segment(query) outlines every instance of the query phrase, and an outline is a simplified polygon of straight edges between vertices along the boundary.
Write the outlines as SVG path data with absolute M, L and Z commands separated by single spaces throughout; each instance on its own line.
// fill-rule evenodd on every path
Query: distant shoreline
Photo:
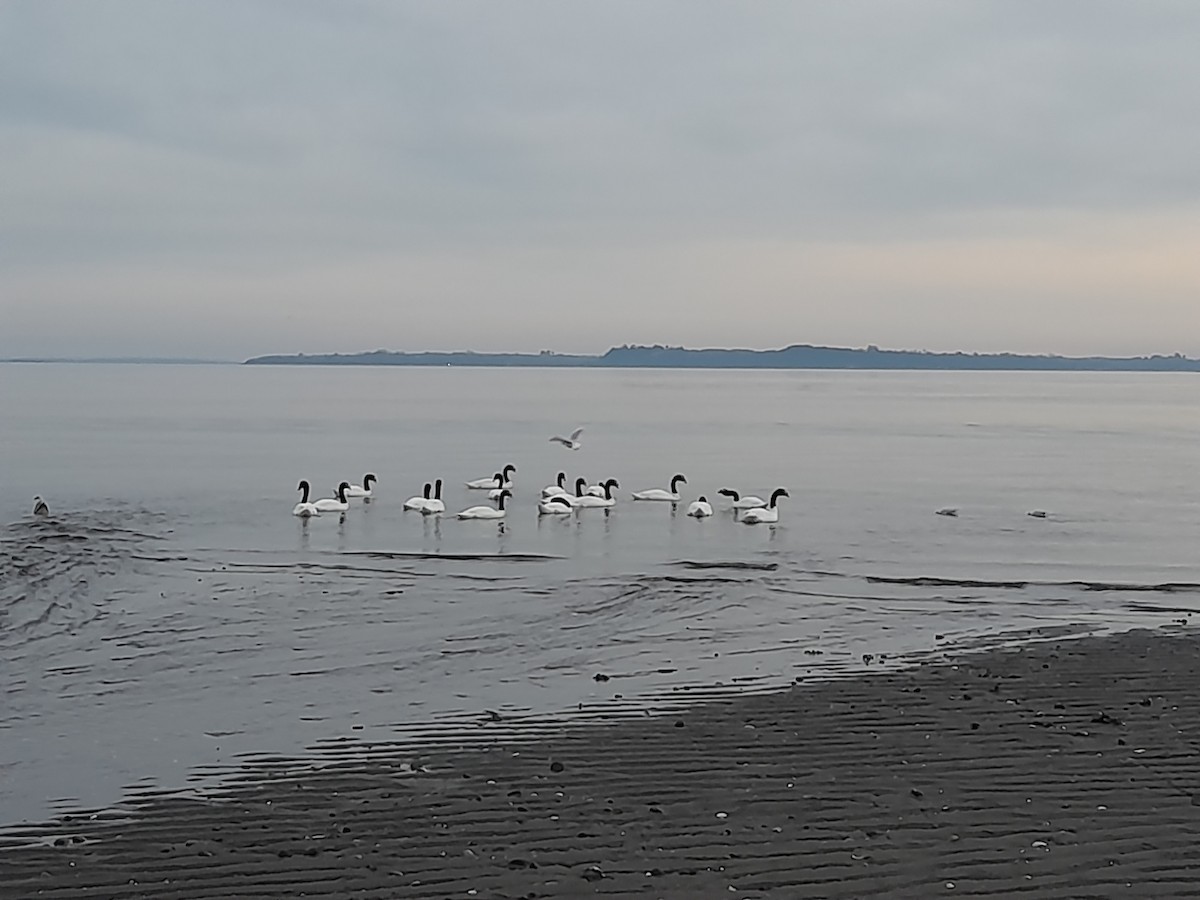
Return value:
M 350 354 L 306 354 L 258 356 L 245 361 L 244 365 L 409 366 L 443 366 L 582 368 L 759 369 L 882 370 L 1016 371 L 1107 371 L 1200 372 L 1200 360 L 1179 354 L 1130 357 L 1077 357 L 999 353 L 944 353 L 919 351 L 796 345 L 773 350 L 723 349 L 689 349 L 684 347 L 623 345 L 600 355 L 562 354 L 546 350 L 539 353 L 478 353 L 471 351 L 427 352 L 376 351 Z
M 239 363 L 228 360 L 182 358 L 135 357 L 127 358 L 106 358 L 102 357 L 90 358 L 35 357 L 0 358 L 0 364 L 73 364 L 128 365 L 234 365 Z

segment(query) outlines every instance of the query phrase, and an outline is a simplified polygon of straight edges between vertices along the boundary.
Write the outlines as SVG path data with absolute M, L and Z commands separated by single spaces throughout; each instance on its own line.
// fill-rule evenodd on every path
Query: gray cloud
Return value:
M 353 350 L 377 346 L 602 349 L 610 342 L 662 340 L 766 346 L 801 340 L 1125 353 L 1175 349 L 1179 333 L 1197 333 L 1197 264 L 1167 250 L 1188 245 L 1200 193 L 1197 34 L 1200 10 L 1185 2 L 852 2 L 833 4 L 676 2 L 562 3 L 16 2 L 0 7 L 0 303 L 5 318 L 0 354 L 139 352 L 234 356 L 270 350 Z M 1038 310 L 1036 330 L 1012 316 L 1025 307 Z M 369 338 L 354 324 L 370 316 L 378 328 Z M 64 326 L 75 309 L 88 328 Z

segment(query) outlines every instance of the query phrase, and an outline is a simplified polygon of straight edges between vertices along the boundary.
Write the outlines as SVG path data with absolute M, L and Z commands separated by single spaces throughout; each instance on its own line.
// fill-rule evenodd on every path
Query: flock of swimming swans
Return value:
M 536 503 L 538 516 L 567 516 L 586 509 L 610 509 L 616 505 L 615 491 L 621 488 L 615 477 L 592 485 L 583 477 L 575 479 L 573 494 L 568 488 L 566 472 L 560 471 L 555 482 L 541 489 Z M 487 498 L 494 503 L 468 506 L 454 515 L 460 520 L 494 520 L 507 518 L 509 510 L 505 502 L 513 497 L 517 467 L 509 463 L 492 476 L 463 482 L 468 490 L 488 491 Z M 377 476 L 367 472 L 359 485 L 341 481 L 332 497 L 310 500 L 311 486 L 307 480 L 300 481 L 297 489 L 303 495 L 291 513 L 305 520 L 326 513 L 344 513 L 350 509 L 350 499 L 372 500 Z M 776 489 L 767 500 L 754 496 L 743 496 L 730 488 L 721 488 L 717 494 L 730 499 L 729 507 L 744 524 L 772 524 L 779 521 L 779 498 L 790 496 L 785 488 Z M 443 482 L 440 478 L 431 483 L 425 483 L 423 493 L 404 500 L 402 509 L 428 516 L 441 515 L 447 511 L 442 495 Z M 653 488 L 629 493 L 632 501 L 669 503 L 676 507 L 682 500 L 678 485 L 688 483 L 685 475 L 677 474 L 670 480 L 669 488 Z M 686 516 L 704 518 L 714 515 L 714 508 L 705 495 L 687 505 Z M 577 450 L 580 428 L 567 439 L 556 437 L 551 439 Z

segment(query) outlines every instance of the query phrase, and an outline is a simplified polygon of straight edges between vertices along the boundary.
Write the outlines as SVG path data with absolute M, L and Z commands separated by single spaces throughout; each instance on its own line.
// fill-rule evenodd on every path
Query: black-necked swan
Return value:
M 603 508 L 615 506 L 615 500 L 612 496 L 612 490 L 619 487 L 617 480 L 610 478 L 601 485 L 605 495 L 600 497 L 587 493 L 575 497 L 574 506 L 581 508 Z
M 780 497 L 791 496 L 785 488 L 778 488 L 772 494 L 768 506 L 746 510 L 741 517 L 741 521 L 746 524 L 769 523 L 777 523 L 779 518 L 779 511 L 776 503 Z
M 498 519 L 506 516 L 505 500 L 511 496 L 511 492 L 503 489 L 498 498 L 498 508 L 487 506 L 478 506 L 470 507 L 459 512 L 456 518 L 463 519 Z
M 539 515 L 565 515 L 571 513 L 574 508 L 569 498 L 564 495 L 556 495 L 549 498 L 545 498 L 540 501 L 538 505 L 538 511 Z
M 431 498 L 432 483 L 424 483 L 423 496 L 413 496 L 404 502 L 403 507 L 404 511 L 414 511 L 423 510 L 426 504 Z
M 33 498 L 33 507 L 32 512 L 34 516 L 45 517 L 49 515 L 49 508 L 45 501 L 38 495 Z M 305 488 L 305 499 L 307 499 L 307 482 L 302 482 Z
M 494 501 L 498 499 L 502 491 L 507 490 L 511 487 L 511 483 L 506 483 L 506 477 L 500 472 L 494 474 L 493 479 L 493 485 L 488 494 L 488 499 Z
M 687 508 L 686 515 L 697 518 L 713 516 L 713 508 L 704 495 L 701 495 L 698 500 L 691 503 Z
M 556 484 L 547 486 L 542 489 L 541 494 L 542 498 L 548 498 L 556 496 L 562 496 L 568 493 L 565 487 L 566 476 L 565 472 L 560 471 L 557 476 Z
M 557 435 L 548 438 L 550 442 L 556 442 L 571 450 L 577 450 L 581 448 L 581 443 L 579 439 L 584 429 L 581 427 L 572 431 L 568 439 Z
M 767 501 L 757 496 L 749 495 L 745 497 L 741 497 L 737 491 L 731 489 L 723 488 L 718 491 L 719 495 L 725 496 L 730 498 L 732 502 L 730 508 L 736 510 L 741 510 L 767 506 Z
M 686 477 L 680 473 L 671 478 L 670 490 L 658 489 L 652 489 L 639 492 L 633 492 L 631 496 L 633 500 L 656 501 L 663 501 L 676 503 L 681 499 L 676 487 L 680 482 L 687 483 Z
M 302 491 L 302 497 L 300 502 L 295 505 L 292 511 L 293 515 L 298 517 L 307 518 L 312 516 L 319 515 L 319 510 L 315 504 L 309 501 L 310 485 L 307 480 L 300 480 L 297 490 Z M 35 514 L 37 514 L 37 504 L 41 498 L 35 498 Z
M 445 509 L 445 505 L 441 497 L 442 485 L 442 479 L 438 478 L 435 482 L 434 491 L 434 496 L 426 502 L 421 510 L 422 514 L 426 515 L 442 513 Z
M 486 490 L 495 488 L 497 487 L 496 476 L 489 477 L 466 482 L 465 486 L 470 489 Z M 517 470 L 515 465 L 509 464 L 504 467 L 501 475 L 502 479 L 499 486 L 502 488 L 510 488 L 514 485 L 511 479 L 511 474 L 515 474 Z
M 347 497 L 355 498 L 359 497 L 364 498 L 369 498 L 373 496 L 372 483 L 378 480 L 374 474 L 368 473 L 363 476 L 363 481 L 362 485 L 358 485 L 350 484 L 346 493 Z
M 349 504 L 347 498 L 347 493 L 350 486 L 348 482 L 343 481 L 339 484 L 336 498 L 325 498 L 315 501 L 314 505 L 316 509 L 322 512 L 346 512 L 349 508 Z

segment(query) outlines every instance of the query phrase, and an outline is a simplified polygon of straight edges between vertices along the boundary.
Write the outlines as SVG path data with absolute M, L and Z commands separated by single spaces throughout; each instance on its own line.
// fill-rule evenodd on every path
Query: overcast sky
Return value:
M 798 343 L 964 350 L 1127 354 L 1200 350 L 1200 3 L 1171 2 L 903 0 L 804 2 L 444 2 L 74 2 L 7 0 L 0 4 L 0 355 L 184 355 L 234 359 L 266 352 L 450 349 L 600 351 L 620 342 L 767 347 Z

